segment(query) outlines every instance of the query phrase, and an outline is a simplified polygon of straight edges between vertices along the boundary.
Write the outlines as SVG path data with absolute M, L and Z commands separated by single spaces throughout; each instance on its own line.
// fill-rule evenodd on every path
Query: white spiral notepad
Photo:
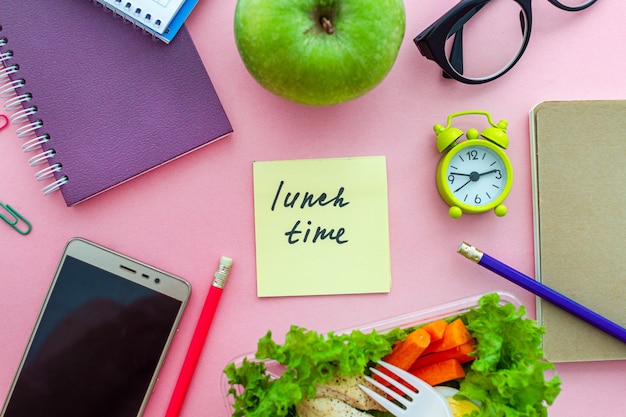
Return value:
M 127 20 L 149 32 L 165 42 L 169 43 L 180 28 L 198 0 L 97 0 L 99 3 L 123 17 Z

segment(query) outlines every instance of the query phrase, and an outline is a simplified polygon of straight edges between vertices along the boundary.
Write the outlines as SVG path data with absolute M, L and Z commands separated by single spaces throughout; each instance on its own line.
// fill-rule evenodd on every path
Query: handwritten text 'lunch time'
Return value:
M 311 208 L 316 206 L 340 209 L 351 203 L 343 199 L 344 187 L 340 187 L 334 197 L 329 197 L 326 193 L 322 193 L 318 196 L 309 192 L 287 192 L 282 196 L 285 181 L 280 180 L 271 208 L 272 212 L 277 208 L 299 209 L 303 209 Z M 344 227 L 328 229 L 320 226 L 314 227 L 311 220 L 306 220 L 306 226 L 298 219 L 291 229 L 285 233 L 289 244 L 295 244 L 299 242 L 306 243 L 316 243 L 319 241 L 327 240 L 334 241 L 338 244 L 344 244 L 349 241 L 344 237 L 345 231 Z

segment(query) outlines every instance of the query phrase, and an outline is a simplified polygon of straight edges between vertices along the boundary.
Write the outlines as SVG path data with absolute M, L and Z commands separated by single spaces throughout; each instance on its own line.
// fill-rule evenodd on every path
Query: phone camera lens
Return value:
M 158 284 L 160 283 L 160 278 L 155 278 L 154 281 L 157 285 Z

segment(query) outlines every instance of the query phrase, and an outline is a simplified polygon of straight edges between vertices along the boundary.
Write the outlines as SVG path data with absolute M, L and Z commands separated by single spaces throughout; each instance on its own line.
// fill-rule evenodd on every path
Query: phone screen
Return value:
M 181 300 L 66 254 L 50 290 L 9 397 L 3 417 L 60 417 L 77 416 L 136 417 L 144 407 L 148 394 L 175 328 L 186 300 Z M 159 282 L 162 278 L 153 278 L 151 282 Z

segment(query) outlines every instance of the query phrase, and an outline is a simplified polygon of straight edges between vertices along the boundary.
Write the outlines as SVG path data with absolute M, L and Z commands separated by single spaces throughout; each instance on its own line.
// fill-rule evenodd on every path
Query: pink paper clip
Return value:
M 9 120 L 7 116 L 3 114 L 0 114 L 0 130 L 4 129 L 9 124 Z

